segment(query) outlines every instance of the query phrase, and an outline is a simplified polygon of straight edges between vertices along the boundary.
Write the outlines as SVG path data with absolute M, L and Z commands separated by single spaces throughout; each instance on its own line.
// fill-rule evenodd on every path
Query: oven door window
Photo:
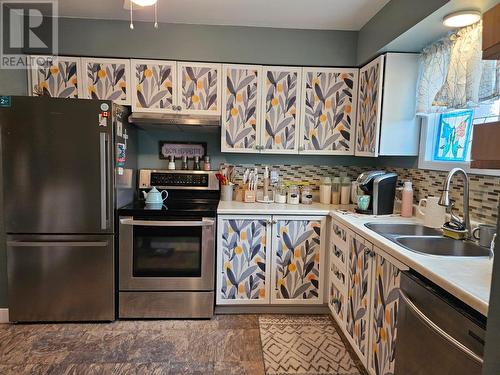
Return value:
M 201 277 L 202 227 L 192 227 L 134 226 L 133 265 L 133 277 Z

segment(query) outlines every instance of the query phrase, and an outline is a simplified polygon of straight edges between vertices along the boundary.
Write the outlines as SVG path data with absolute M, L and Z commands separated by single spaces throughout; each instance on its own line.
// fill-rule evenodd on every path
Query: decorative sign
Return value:
M 189 158 L 193 158 L 197 155 L 201 159 L 206 153 L 207 144 L 204 142 L 195 143 L 191 142 L 179 142 L 159 141 L 159 159 L 168 159 L 169 156 L 173 155 L 176 159 L 185 156 Z
M 434 152 L 434 160 L 445 161 L 465 161 L 467 155 L 473 115 L 473 110 L 464 110 L 464 111 L 444 113 L 440 115 L 440 118 L 438 130 L 438 135 Z

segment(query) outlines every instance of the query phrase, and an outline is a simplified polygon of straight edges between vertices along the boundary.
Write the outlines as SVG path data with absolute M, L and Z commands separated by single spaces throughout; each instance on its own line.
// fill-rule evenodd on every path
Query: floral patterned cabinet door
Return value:
M 347 292 L 348 294 L 346 324 L 347 337 L 363 363 L 366 364 L 368 353 L 369 317 L 369 310 L 372 285 L 371 272 L 373 260 L 372 255 L 372 244 L 365 243 L 364 239 L 354 234 L 351 238 L 348 263 L 348 273 Z
M 219 216 L 218 226 L 217 282 L 216 303 L 220 305 L 227 304 L 268 304 L 270 300 L 270 272 L 269 268 L 270 238 L 270 216 L 239 216 L 235 217 Z
M 383 81 L 384 61 L 384 56 L 380 56 L 360 69 L 358 100 L 358 112 L 356 126 L 356 131 L 355 154 L 361 156 L 370 156 L 374 157 L 378 156 L 378 152 L 380 132 Z
M 135 112 L 144 112 L 171 113 L 176 112 L 175 107 L 177 98 L 174 92 L 177 87 L 176 61 L 144 60 L 131 60 L 132 92 L 132 110 Z
M 323 304 L 323 285 L 325 281 L 323 276 L 324 244 L 324 237 L 325 219 L 321 217 L 286 217 L 280 216 L 276 221 L 276 215 L 273 227 L 273 257 L 271 302 L 278 304 Z
M 263 81 L 262 94 L 262 111 L 263 117 L 261 131 L 261 149 L 263 153 L 295 154 L 298 152 L 299 138 L 299 106 L 302 72 L 302 68 L 284 67 L 275 67 L 269 66 L 263 68 L 262 81 Z
M 190 114 L 221 115 L 221 65 L 217 64 L 188 62 L 177 62 L 178 86 L 178 94 L 177 103 L 181 108 L 179 113 Z
M 77 98 L 82 97 L 80 84 L 80 58 L 75 57 L 53 56 L 30 56 L 29 83 L 29 95 L 34 96 L 45 96 L 63 98 Z
M 303 85 L 300 144 L 299 149 L 300 153 L 321 154 L 354 155 L 353 145 L 357 95 L 358 69 L 316 68 L 303 68 L 302 87 Z
M 221 144 L 221 150 L 224 152 L 254 152 L 259 149 L 260 137 L 260 103 L 261 91 L 260 86 L 261 78 L 260 76 L 262 71 L 260 66 L 246 65 L 223 65 L 223 83 L 222 104 L 223 108 L 222 115 Z
M 94 99 L 111 100 L 119 104 L 126 105 L 130 104 L 130 60 L 121 59 L 82 58 L 84 87 L 83 89 L 85 97 L 89 99 Z
M 392 375 L 394 371 L 397 331 L 397 322 L 399 307 L 400 269 L 379 255 L 376 254 L 373 273 L 373 284 L 372 317 L 370 331 L 370 338 L 371 342 L 370 353 L 368 362 L 371 373 L 378 375 Z

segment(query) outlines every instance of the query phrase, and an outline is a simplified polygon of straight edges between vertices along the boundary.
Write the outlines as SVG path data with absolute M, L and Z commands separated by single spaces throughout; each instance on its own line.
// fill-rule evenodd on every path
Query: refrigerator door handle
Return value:
M 100 135 L 100 177 L 101 183 L 100 187 L 101 205 L 101 229 L 105 231 L 108 227 L 107 202 L 107 162 L 108 134 L 103 132 Z

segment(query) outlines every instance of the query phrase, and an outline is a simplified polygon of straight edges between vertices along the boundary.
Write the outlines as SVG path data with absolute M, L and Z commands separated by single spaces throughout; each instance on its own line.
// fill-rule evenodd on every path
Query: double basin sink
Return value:
M 446 256 L 485 257 L 490 255 L 489 249 L 484 248 L 471 241 L 467 241 L 457 240 L 443 236 L 441 231 L 437 229 L 429 228 L 416 224 L 400 224 L 378 223 L 366 223 L 366 227 L 383 236 L 395 243 L 407 249 L 415 252 L 429 255 Z

